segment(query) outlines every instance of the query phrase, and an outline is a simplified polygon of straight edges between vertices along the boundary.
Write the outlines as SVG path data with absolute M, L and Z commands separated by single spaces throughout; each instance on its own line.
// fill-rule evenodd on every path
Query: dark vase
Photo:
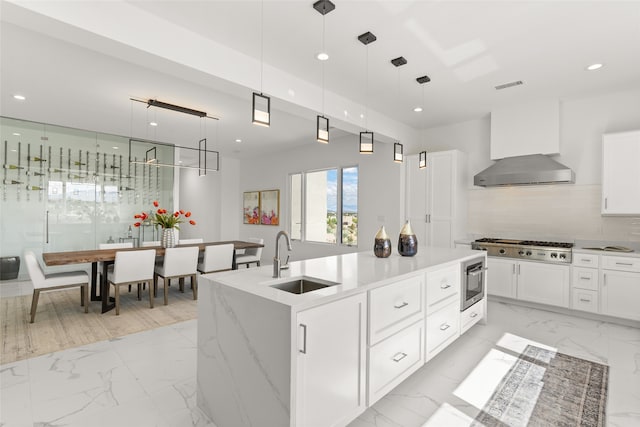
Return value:
M 400 255 L 405 256 L 413 256 L 417 254 L 418 245 L 417 238 L 413 232 L 409 221 L 407 220 L 400 232 L 398 243 L 398 251 Z
M 374 253 L 376 257 L 382 258 L 386 258 L 390 256 L 391 252 L 391 242 L 385 230 L 383 225 L 378 232 L 375 237 L 374 244 Z

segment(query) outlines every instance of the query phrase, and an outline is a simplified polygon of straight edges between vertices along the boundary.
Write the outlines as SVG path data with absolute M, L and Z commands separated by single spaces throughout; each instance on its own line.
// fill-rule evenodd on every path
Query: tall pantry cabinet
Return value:
M 427 153 L 427 167 L 419 170 L 418 163 L 418 155 L 407 156 L 406 173 L 406 215 L 409 220 L 418 240 L 418 249 L 421 245 L 440 247 L 453 248 L 455 239 L 466 237 L 467 196 L 466 191 L 466 167 L 464 153 L 458 150 L 451 150 L 438 152 Z

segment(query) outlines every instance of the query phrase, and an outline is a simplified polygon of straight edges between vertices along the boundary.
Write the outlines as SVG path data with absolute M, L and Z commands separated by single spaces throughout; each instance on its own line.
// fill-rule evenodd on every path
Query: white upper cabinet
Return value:
M 466 197 L 465 176 L 466 172 L 464 154 L 456 149 L 448 151 L 427 153 L 427 167 L 423 169 L 418 169 L 418 156 L 408 156 L 406 178 L 406 193 L 407 217 L 411 222 L 412 228 L 417 237 L 419 245 L 454 248 L 454 239 L 466 237 Z
M 640 215 L 640 131 L 634 131 L 603 135 L 602 196 L 602 214 L 611 215 Z
M 541 100 L 525 104 L 495 109 L 491 111 L 491 134 L 490 157 L 494 160 L 510 157 L 534 154 L 556 154 L 560 152 L 559 146 L 560 142 L 560 105 L 558 100 Z

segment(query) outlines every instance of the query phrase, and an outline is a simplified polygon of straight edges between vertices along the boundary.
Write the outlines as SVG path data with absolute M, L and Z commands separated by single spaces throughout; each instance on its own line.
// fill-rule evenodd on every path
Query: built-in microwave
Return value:
M 477 258 L 462 263 L 461 288 L 461 311 L 465 310 L 477 302 L 483 299 L 485 295 L 486 283 L 486 277 L 485 273 L 486 269 L 485 262 L 485 257 Z

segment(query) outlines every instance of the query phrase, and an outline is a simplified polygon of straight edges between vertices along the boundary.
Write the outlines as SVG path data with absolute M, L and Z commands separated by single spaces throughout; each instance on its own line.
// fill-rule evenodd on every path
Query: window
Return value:
M 335 244 L 357 245 L 358 217 L 358 166 L 352 167 L 334 168 L 295 174 L 290 174 L 290 233 L 292 238 L 305 241 Z

